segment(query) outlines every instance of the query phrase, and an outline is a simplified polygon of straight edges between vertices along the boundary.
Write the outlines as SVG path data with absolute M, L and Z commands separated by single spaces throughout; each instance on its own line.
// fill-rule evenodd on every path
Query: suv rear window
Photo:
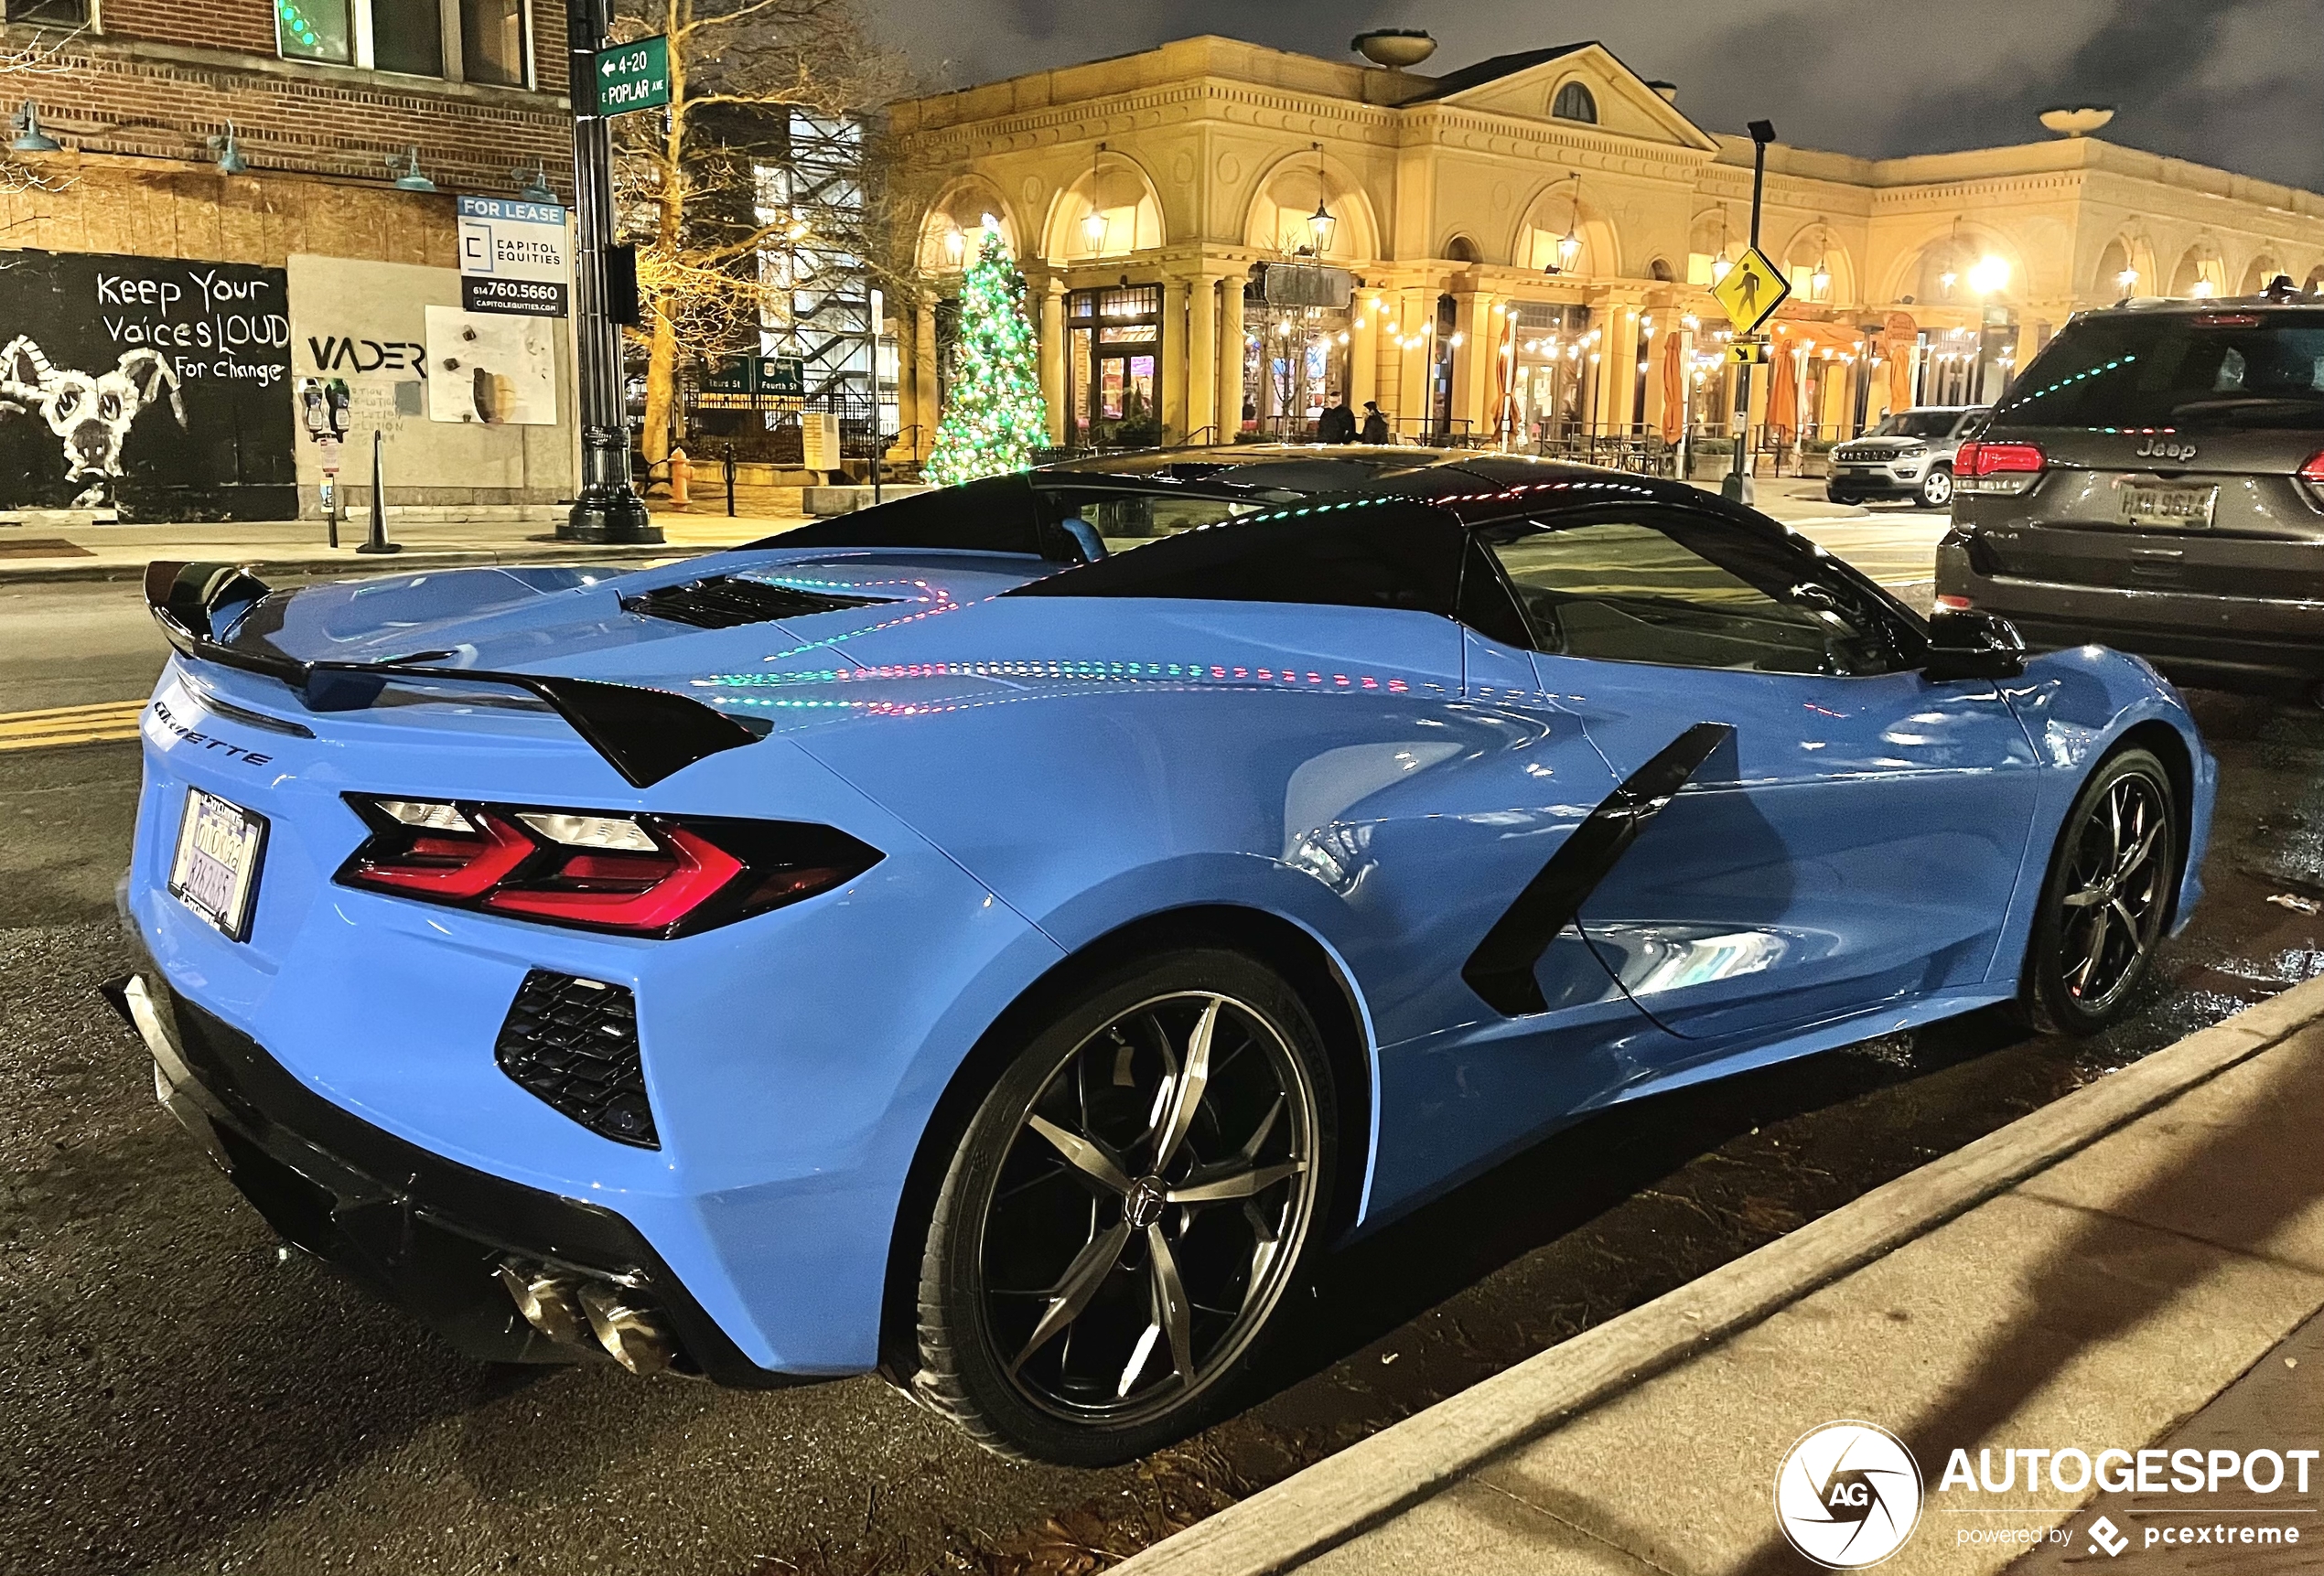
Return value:
M 1910 411 L 1892 413 L 1865 436 L 1875 437 L 1905 437 L 1920 439 L 1942 439 L 1949 436 L 1964 413 L 1956 409 Z
M 2012 392 L 1997 404 L 1989 431 L 2010 425 L 2114 428 L 2324 429 L 2324 312 L 2239 310 L 2231 306 L 2210 312 L 2109 315 L 2073 322 L 2027 368 Z

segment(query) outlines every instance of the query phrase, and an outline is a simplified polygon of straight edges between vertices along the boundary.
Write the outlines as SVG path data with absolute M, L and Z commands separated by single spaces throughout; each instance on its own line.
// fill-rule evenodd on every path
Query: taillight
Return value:
M 1961 445 L 1954 460 L 1955 490 L 1972 494 L 1984 493 L 2023 494 L 2039 481 L 2047 466 L 2046 456 L 2038 445 L 1971 441 Z
M 1940 594 L 1934 599 L 1935 606 L 1947 611 L 1964 612 L 1974 610 L 1974 605 L 1973 598 L 1956 594 Z
M 337 874 L 339 883 L 536 921 L 632 935 L 671 938 L 726 924 L 843 884 L 880 861 L 881 853 L 837 829 L 804 823 L 615 814 L 349 795 L 348 801 L 372 831 Z
M 2297 474 L 2300 479 L 2312 485 L 2324 487 L 2324 451 L 2320 451 L 2308 458 L 2301 466 Z
M 1995 475 L 2037 473 L 2046 468 L 2046 456 L 2038 445 L 2028 444 L 1972 442 L 1962 445 L 1955 463 L 1957 477 L 1982 478 Z

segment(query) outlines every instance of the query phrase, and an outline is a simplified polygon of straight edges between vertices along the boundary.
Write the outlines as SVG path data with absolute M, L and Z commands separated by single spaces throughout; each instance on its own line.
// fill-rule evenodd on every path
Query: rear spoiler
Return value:
M 218 563 L 156 561 L 147 566 L 144 589 L 150 611 L 169 644 L 183 657 L 273 677 L 294 688 L 317 712 L 367 706 L 386 683 L 406 678 L 507 686 L 527 692 L 549 706 L 632 786 L 645 788 L 712 755 L 757 741 L 767 733 L 691 698 L 661 690 L 578 679 L 428 665 L 425 659 L 379 662 L 303 661 L 274 651 L 229 643 L 218 638 L 213 621 L 221 611 L 242 611 L 271 593 L 265 583 L 238 566 Z

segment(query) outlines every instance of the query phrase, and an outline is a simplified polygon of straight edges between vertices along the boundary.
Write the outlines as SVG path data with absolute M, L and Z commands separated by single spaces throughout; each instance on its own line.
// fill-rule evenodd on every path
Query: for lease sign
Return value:
M 560 317 L 567 315 L 568 284 L 566 211 L 561 205 L 465 196 L 459 198 L 458 225 L 459 258 L 464 309 L 476 312 Z

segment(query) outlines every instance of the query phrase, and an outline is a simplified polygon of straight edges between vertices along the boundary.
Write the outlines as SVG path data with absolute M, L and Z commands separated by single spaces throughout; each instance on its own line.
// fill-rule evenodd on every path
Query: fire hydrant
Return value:
M 683 448 L 674 448 L 669 457 L 670 483 L 670 499 L 673 504 L 681 506 L 688 505 L 692 466 Z

